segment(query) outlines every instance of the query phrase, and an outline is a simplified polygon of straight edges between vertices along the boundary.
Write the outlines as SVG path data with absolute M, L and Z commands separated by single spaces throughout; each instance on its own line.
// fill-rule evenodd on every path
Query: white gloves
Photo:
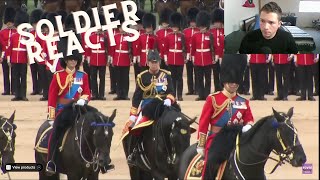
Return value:
M 129 120 L 133 122 L 135 122 L 137 118 L 138 117 L 134 115 L 130 115 Z
M 203 158 L 205 154 L 205 151 L 203 147 L 197 147 L 196 152 L 197 150 L 198 155 L 199 153 Z
M 164 105 L 168 107 L 172 106 L 171 105 L 171 100 L 169 99 L 165 99 L 164 101 Z
M 243 126 L 242 131 L 242 133 L 244 133 L 248 131 L 250 128 L 251 130 L 252 125 L 250 124 L 246 124 L 248 125 Z
M 86 104 L 84 99 L 79 99 L 76 104 L 82 106 L 84 106 Z

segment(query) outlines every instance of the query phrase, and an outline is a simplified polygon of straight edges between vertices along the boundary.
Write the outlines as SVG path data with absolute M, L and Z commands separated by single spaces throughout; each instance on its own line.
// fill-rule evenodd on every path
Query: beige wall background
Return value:
M 312 20 L 319 19 L 320 19 L 320 13 L 311 13 L 299 12 L 299 2 L 303 0 L 253 0 L 253 1 L 256 6 L 255 8 L 247 8 L 241 7 L 245 0 L 225 0 L 225 34 L 227 35 L 234 31 L 235 31 L 239 30 L 241 25 L 242 25 L 242 20 L 253 16 L 259 13 L 259 5 L 261 5 L 261 7 L 265 4 L 272 1 L 278 3 L 284 13 L 289 13 L 287 12 L 294 13 L 298 17 L 297 20 L 297 26 L 300 27 L 312 27 Z M 320 1 L 320 0 L 311 0 L 314 1 Z

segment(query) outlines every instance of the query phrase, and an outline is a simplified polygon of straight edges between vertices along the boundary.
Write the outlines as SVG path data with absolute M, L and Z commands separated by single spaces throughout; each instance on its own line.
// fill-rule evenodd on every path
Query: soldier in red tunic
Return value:
M 312 67 L 315 63 L 314 59 L 316 58 L 315 54 L 297 54 L 294 60 L 295 63 L 297 68 L 299 81 L 300 82 L 301 90 L 301 96 L 295 100 L 300 101 L 307 100 L 307 96 L 309 101 L 315 101 L 315 99 L 313 96 L 313 80 Z
M 10 44 L 7 48 L 5 53 L 7 58 L 6 59 L 11 63 L 12 69 L 12 74 L 15 78 L 14 79 L 15 91 L 14 89 L 15 95 L 16 96 L 10 100 L 13 101 L 29 101 L 26 97 L 27 81 L 27 65 L 28 61 L 27 50 L 25 45 L 20 42 L 25 39 L 26 41 L 27 37 L 23 36 L 16 32 L 16 33 L 12 34 L 12 35 L 9 40 Z M 14 24 L 17 28 L 20 24 L 29 22 L 29 16 L 26 12 L 19 9 L 16 14 Z
M 217 91 L 221 91 L 222 88 L 220 82 L 220 66 L 221 62 L 224 52 L 224 10 L 218 8 L 214 10 L 211 14 L 211 18 L 212 26 L 210 30 L 213 36 L 214 42 L 213 47 L 214 45 L 214 52 L 215 54 L 213 68 L 214 88 L 215 86 L 214 91 L 217 92 Z
M 165 37 L 164 46 L 164 60 L 165 62 L 168 66 L 169 71 L 171 72 L 173 88 L 174 93 L 173 94 L 179 101 L 183 101 L 182 95 L 183 87 L 183 70 L 185 62 L 185 53 L 186 55 L 185 46 L 185 38 L 183 33 L 181 33 L 180 29 L 182 28 L 183 24 L 183 18 L 181 14 L 177 12 L 171 15 L 169 21 L 170 19 L 170 26 L 173 31 L 174 32 L 168 33 L 169 34 Z
M 14 77 L 12 75 L 12 70 L 11 73 L 11 87 L 10 84 L 10 78 L 9 74 L 10 70 L 10 67 L 6 58 L 5 53 L 6 50 L 10 44 L 9 40 L 13 33 L 16 33 L 16 29 L 14 25 L 14 18 L 16 13 L 15 9 L 11 7 L 7 7 L 4 12 L 4 23 L 6 27 L 0 31 L 0 42 L 2 53 L 1 51 L 0 63 L 2 64 L 4 88 L 4 93 L 3 91 L 2 95 L 10 95 L 10 88 L 11 90 L 11 94 L 14 94 L 14 85 L 13 81 Z
M 64 106 L 74 101 L 78 105 L 82 105 L 87 104 L 90 99 L 90 93 L 89 82 L 87 74 L 78 70 L 82 60 L 82 55 L 75 49 L 70 56 L 66 56 L 67 48 L 67 38 L 60 39 L 61 43 L 66 45 L 63 47 L 59 45 L 59 53 L 61 49 L 62 50 L 64 57 L 60 62 L 63 70 L 57 71 L 54 75 L 50 87 L 48 103 L 48 120 L 54 120 L 61 111 L 63 110 Z M 58 140 L 65 131 L 72 123 L 64 119 L 62 120 L 57 118 L 62 121 L 54 121 L 53 125 L 53 129 L 51 134 L 49 138 L 48 157 L 48 162 L 46 168 L 46 172 L 49 174 L 55 174 L 56 166 L 54 162 Z
M 293 58 L 293 54 L 273 54 L 272 65 L 273 63 L 276 74 L 277 92 L 278 93 L 276 98 L 273 99 L 276 101 L 282 100 L 286 101 L 288 100 L 287 95 L 288 97 L 288 89 L 289 79 L 290 65 L 291 61 Z
M 205 11 L 201 11 L 197 14 L 196 21 L 197 26 L 200 30 L 200 32 L 195 33 L 192 37 L 191 54 L 196 74 L 196 78 L 198 82 L 198 86 L 197 88 L 199 96 L 195 101 L 201 100 L 205 100 L 210 93 L 211 87 L 211 83 L 212 65 L 214 62 L 214 55 L 213 38 L 212 34 L 209 30 L 210 22 L 210 15 Z
M 90 76 L 92 95 L 92 100 L 106 100 L 105 95 L 105 80 L 107 61 L 107 52 L 106 52 L 108 40 L 104 32 L 100 29 L 98 31 L 91 34 L 89 38 L 91 43 L 96 44 L 100 44 L 100 48 L 92 49 L 89 50 L 87 54 L 87 59 L 90 65 Z M 104 16 L 100 15 L 99 16 L 101 23 L 101 24 L 105 24 Z M 97 76 L 99 73 L 99 79 L 100 81 L 98 86 L 97 77 Z
M 127 41 L 127 38 L 131 35 L 127 33 L 119 26 L 118 29 L 118 33 L 114 35 L 116 45 L 115 46 L 111 46 L 109 54 L 110 55 L 112 56 L 112 65 L 114 68 L 114 73 L 116 80 L 117 87 L 116 92 L 117 96 L 112 100 L 131 100 L 128 98 L 129 84 L 129 74 L 131 62 L 132 54 L 132 46 L 131 42 Z M 121 26 L 123 24 L 124 20 L 124 15 L 121 11 L 121 13 L 119 13 L 117 18 L 120 22 Z
M 35 58 L 33 64 L 30 64 L 31 73 L 32 77 L 33 89 L 32 93 L 29 95 L 34 95 L 41 94 L 42 90 L 42 85 L 43 79 L 42 81 L 43 76 L 40 75 L 41 70 L 40 69 L 40 65 Z M 29 21 L 30 23 L 33 27 L 33 29 L 31 29 L 30 33 L 32 33 L 35 38 L 35 41 L 40 44 L 40 39 L 37 33 L 36 32 L 36 27 L 38 22 L 41 18 L 41 16 L 43 13 L 44 12 L 40 9 L 36 9 L 31 12 Z M 31 61 L 30 58 L 29 61 Z
M 137 10 L 136 16 L 141 20 L 135 22 L 138 24 L 132 27 L 132 28 L 136 29 L 139 33 L 139 35 L 144 34 L 145 32 L 145 31 L 142 24 L 142 19 L 145 13 L 145 12 L 141 10 Z M 139 62 L 138 63 L 136 59 L 134 60 L 136 61 L 133 61 L 134 70 L 135 80 L 136 80 L 138 74 L 141 73 Z M 139 43 L 138 38 L 137 40 L 132 42 L 132 46 L 133 52 L 138 46 L 138 41 Z
M 197 152 L 205 157 L 205 162 L 204 169 L 202 177 L 204 179 L 214 179 L 209 177 L 211 174 L 215 173 L 219 166 L 218 162 L 213 162 L 207 159 L 210 154 L 215 147 L 211 148 L 211 144 L 217 133 L 226 125 L 230 126 L 233 125 L 243 125 L 242 132 L 248 131 L 252 126 L 254 120 L 251 111 L 249 104 L 249 101 L 242 97 L 237 94 L 237 90 L 245 69 L 246 63 L 246 55 L 234 54 L 225 54 L 222 61 L 221 68 L 221 76 L 220 80 L 224 87 L 222 91 L 217 92 L 208 96 L 202 110 L 202 113 L 199 122 L 198 137 L 198 141 Z
M 157 49 L 157 38 L 153 33 L 156 27 L 156 18 L 152 13 L 147 13 L 143 16 L 142 20 L 143 26 L 145 30 L 145 33 L 139 36 L 136 48 L 133 48 L 133 62 L 137 61 L 141 64 L 140 65 L 141 72 L 146 70 L 148 69 L 147 62 L 148 51 Z
M 168 8 L 164 8 L 160 13 L 159 21 L 160 29 L 156 31 L 157 40 L 158 48 L 160 54 L 161 62 L 161 68 L 164 69 L 168 70 L 168 67 L 164 60 L 165 41 L 166 36 L 170 33 L 173 31 L 172 30 L 169 26 L 169 19 L 170 15 L 174 12 L 170 9 Z
M 249 100 L 267 100 L 264 96 L 265 92 L 265 88 L 267 81 L 267 64 L 271 59 L 269 55 L 265 54 L 250 54 L 248 59 L 249 59 L 251 73 L 252 87 L 252 93 L 253 95 L 251 99 Z
M 187 64 L 186 62 L 187 79 L 188 91 L 186 94 L 187 95 L 196 95 L 197 93 L 197 82 L 195 79 L 195 72 L 193 63 L 191 57 L 191 39 L 193 35 L 197 32 L 199 32 L 199 28 L 196 27 L 196 15 L 198 14 L 199 10 L 199 9 L 193 7 L 189 9 L 187 15 L 187 19 L 189 26 L 189 27 L 183 30 L 183 31 L 185 38 L 185 45 L 187 54 L 186 57 Z

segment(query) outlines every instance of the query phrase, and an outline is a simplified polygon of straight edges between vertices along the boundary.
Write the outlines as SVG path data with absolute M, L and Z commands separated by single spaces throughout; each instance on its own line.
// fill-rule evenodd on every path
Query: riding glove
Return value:
M 172 106 L 171 105 L 171 100 L 169 99 L 165 99 L 164 101 L 164 105 L 168 107 Z
M 84 106 L 86 103 L 87 102 L 83 99 L 79 99 L 76 104 L 82 106 Z
M 196 152 L 197 150 L 197 153 L 201 155 L 203 157 L 204 157 L 205 151 L 203 147 L 197 147 Z
M 244 133 L 248 131 L 250 128 L 251 130 L 252 125 L 250 124 L 246 124 L 248 125 L 243 126 L 242 131 L 242 133 Z

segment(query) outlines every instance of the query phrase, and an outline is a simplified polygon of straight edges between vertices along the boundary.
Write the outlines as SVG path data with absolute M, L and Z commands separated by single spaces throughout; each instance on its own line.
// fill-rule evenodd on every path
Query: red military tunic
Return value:
M 267 55 L 265 54 L 249 54 L 251 55 L 249 61 L 250 63 L 255 64 L 266 64 L 267 59 Z
M 228 125 L 237 124 L 241 124 L 245 125 L 254 121 L 251 110 L 249 105 L 249 101 L 242 97 L 236 94 L 233 98 L 225 89 L 208 96 L 202 110 L 201 116 L 199 122 L 198 136 L 199 144 L 205 144 L 205 159 L 207 159 L 207 154 L 213 140 L 217 132 L 219 132 L 222 127 L 228 124 Z M 209 129 L 209 134 L 206 140 L 206 136 Z
M 192 37 L 195 33 L 200 31 L 199 28 L 195 27 L 194 28 L 190 27 L 185 29 L 184 30 L 183 32 L 185 36 L 185 44 L 187 55 L 189 58 L 191 55 L 191 50 L 192 42 L 191 44 L 192 40 L 191 42 Z
M 213 35 L 214 41 L 214 51 L 215 55 L 217 55 L 222 58 L 222 57 L 224 53 L 224 28 L 213 28 L 210 30 Z
M 110 41 L 110 40 L 108 32 L 105 32 L 106 38 L 108 40 L 107 43 L 107 51 L 108 53 L 111 52 L 111 48 L 112 48 Z M 119 30 L 117 29 L 113 29 L 113 37 L 114 35 L 119 33 Z M 112 54 L 107 55 L 109 56 L 108 59 L 113 56 L 110 55 Z M 110 61 L 109 63 L 111 63 Z
M 79 71 L 66 69 L 66 70 L 57 71 L 54 75 L 50 85 L 48 97 L 48 107 L 49 119 L 55 119 L 56 115 L 61 112 L 64 106 L 74 100 L 82 99 L 90 101 L 90 93 L 89 82 L 87 74 L 83 72 Z
M 93 33 L 89 38 L 92 44 L 100 44 L 101 48 L 95 49 L 90 49 L 88 52 L 88 57 L 90 57 L 90 66 L 105 66 L 107 65 L 106 50 L 106 46 L 105 41 L 107 40 L 105 34 L 103 33 Z
M 54 58 L 49 56 L 49 52 L 48 47 L 46 41 L 43 41 L 42 48 L 43 46 L 43 57 L 45 57 L 46 61 L 46 63 L 48 63 L 52 65 L 54 64 L 55 59 L 52 59 Z M 51 42 L 51 47 L 55 47 L 57 49 L 53 51 L 53 55 L 54 54 L 60 53 L 57 50 L 58 46 L 57 48 L 58 41 L 55 41 Z M 63 69 L 60 64 L 60 62 L 58 62 L 54 70 L 54 72 L 59 71 Z M 55 32 L 53 36 L 59 36 L 58 32 Z M 50 70 L 48 66 L 45 67 L 47 68 L 45 69 Z
M 147 33 L 143 33 L 145 34 L 141 34 L 139 37 L 137 45 L 137 51 L 134 52 L 137 53 L 132 55 L 134 56 L 138 56 L 140 59 L 140 66 L 143 67 L 147 66 L 147 53 L 150 49 L 151 50 L 157 49 L 157 37 L 153 34 Z
M 6 49 L 9 47 L 10 43 L 10 41 L 9 40 L 12 35 L 13 34 L 17 32 L 17 30 L 12 28 L 5 28 L 0 31 L 0 42 L 2 49 L 1 47 L 2 51 L 1 58 L 4 58 L 5 56 Z
M 136 55 L 137 56 L 141 53 L 137 51 L 140 49 L 138 49 L 139 43 L 140 42 L 139 39 L 138 37 L 138 39 L 132 42 L 132 53 L 134 57 Z M 138 30 L 139 32 L 139 38 L 140 36 L 141 35 L 145 33 L 145 30 L 143 29 Z
M 296 60 L 295 59 L 297 65 L 300 66 L 313 65 L 315 63 L 314 60 L 316 58 L 315 54 L 297 54 L 296 57 L 297 57 Z
M 131 49 L 131 43 L 127 41 L 125 37 L 131 35 L 124 33 L 118 33 L 114 36 L 116 45 L 111 47 L 110 50 L 109 54 L 113 57 L 112 65 L 115 66 L 130 66 L 131 61 L 130 57 Z
M 31 35 L 32 33 L 35 39 L 34 41 L 40 45 L 41 46 L 43 42 L 41 41 L 43 41 L 37 34 L 35 29 L 33 29 L 30 31 Z M 35 63 L 44 65 L 45 63 L 45 61 L 39 62 L 35 59 L 34 60 Z M 34 52 L 37 50 L 33 47 L 32 46 L 32 51 Z M 31 63 L 30 59 L 29 60 Z
M 21 40 L 24 39 L 26 40 L 27 38 L 23 36 L 22 36 L 18 33 L 13 33 L 9 40 L 10 42 L 10 43 L 9 47 L 7 49 L 5 54 L 6 54 L 8 61 L 10 60 L 11 63 L 20 64 L 27 64 L 28 62 L 28 60 L 26 46 L 21 43 Z
M 184 45 L 184 35 L 181 33 L 180 32 L 176 33 L 172 32 L 167 35 L 164 42 L 164 58 L 168 65 L 174 65 L 183 66 L 184 64 L 184 51 L 183 53 Z
M 197 32 L 192 36 L 191 55 L 194 59 L 194 65 L 197 66 L 205 66 L 212 65 L 213 63 L 213 53 L 211 50 L 211 41 L 214 39 L 210 40 L 212 38 L 213 38 L 211 33 L 210 32 L 200 33 L 202 32 Z
M 163 59 L 164 59 L 164 52 L 166 47 L 165 46 L 165 42 L 166 36 L 170 33 L 174 31 L 170 28 L 162 28 L 164 29 L 159 29 L 156 33 L 158 45 L 158 49 L 160 54 L 160 58 Z
M 273 60 L 274 64 L 289 64 L 288 57 L 289 59 L 289 54 L 273 54 Z

